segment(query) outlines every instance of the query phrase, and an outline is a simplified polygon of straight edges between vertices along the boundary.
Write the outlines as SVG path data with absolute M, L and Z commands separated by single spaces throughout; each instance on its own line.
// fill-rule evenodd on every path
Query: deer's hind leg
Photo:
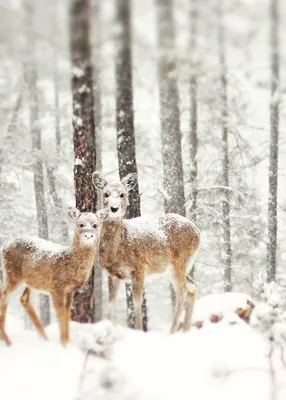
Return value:
M 12 343 L 6 332 L 6 317 L 8 306 L 9 298 L 11 293 L 16 290 L 16 289 L 20 284 L 22 282 L 10 282 L 8 280 L 5 286 L 1 291 L 0 296 L 0 337 L 4 340 L 7 345 L 11 345 Z
M 24 291 L 20 299 L 21 302 L 24 308 L 31 319 L 41 337 L 46 340 L 48 340 L 48 337 L 46 333 L 43 325 L 36 313 L 36 312 L 31 302 L 31 290 L 28 286 Z
M 189 276 L 186 277 L 187 283 L 187 288 L 188 292 L 186 301 L 185 312 L 185 319 L 183 324 L 183 328 L 184 332 L 189 331 L 191 327 L 192 317 L 195 303 L 197 290 L 197 286 L 194 280 Z
M 176 268 L 174 267 L 170 275 L 170 280 L 173 286 L 176 295 L 175 312 L 174 310 L 173 320 L 170 333 L 174 333 L 178 331 L 180 327 L 180 324 L 184 310 L 185 303 L 188 291 L 186 282 L 185 277 L 183 272 L 183 268 L 179 268 L 177 265 Z

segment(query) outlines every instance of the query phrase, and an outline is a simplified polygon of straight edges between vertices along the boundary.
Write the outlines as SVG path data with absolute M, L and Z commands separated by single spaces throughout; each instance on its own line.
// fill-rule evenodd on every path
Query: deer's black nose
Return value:
M 116 213 L 118 211 L 119 207 L 111 207 L 111 211 L 114 213 Z

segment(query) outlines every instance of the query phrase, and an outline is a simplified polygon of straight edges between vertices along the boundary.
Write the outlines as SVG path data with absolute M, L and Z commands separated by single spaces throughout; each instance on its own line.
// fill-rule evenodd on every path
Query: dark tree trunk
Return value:
M 25 72 L 25 80 L 27 85 L 30 114 L 30 122 L 32 141 L 32 149 L 34 157 L 34 187 L 37 213 L 38 229 L 38 237 L 48 240 L 49 236 L 48 229 L 48 221 L 45 197 L 43 165 L 41 157 L 42 141 L 42 136 L 40 123 L 39 100 L 37 84 L 37 76 L 35 56 L 34 52 L 36 43 L 33 29 L 34 23 L 34 7 L 33 0 L 24 0 L 24 7 L 27 36 Z M 40 317 L 45 327 L 50 323 L 50 314 L 49 297 L 46 295 L 40 294 Z
M 222 109 L 221 113 L 222 135 L 222 149 L 223 153 L 222 168 L 222 184 L 225 188 L 229 188 L 229 155 L 228 108 L 228 86 L 227 77 L 226 54 L 225 44 L 224 11 L 224 6 L 223 1 L 219 0 L 218 3 L 218 39 L 220 70 L 221 94 L 221 105 Z M 224 290 L 227 292 L 232 290 L 232 274 L 231 261 L 232 257 L 231 242 L 230 208 L 230 191 L 226 189 L 222 193 L 223 198 L 222 203 L 223 227 L 223 254 L 222 254 L 224 265 Z
M 134 125 L 133 102 L 132 71 L 130 7 L 130 0 L 117 0 L 116 5 L 116 15 L 117 23 L 119 27 L 116 45 L 116 115 L 117 137 L 117 145 L 119 169 L 119 174 L 121 179 L 129 173 L 137 173 L 136 155 Z M 126 218 L 132 218 L 140 216 L 140 199 L 138 183 L 135 188 L 130 193 L 130 203 L 127 211 Z M 127 311 L 127 322 L 129 327 L 135 328 L 135 317 L 131 286 L 126 283 Z M 143 316 L 143 329 L 147 331 L 147 311 L 145 295 L 144 295 L 142 308 Z
M 90 21 L 91 9 L 89 0 L 72 0 L 70 12 L 70 47 L 72 67 L 72 81 L 73 113 L 73 130 L 75 162 L 74 169 L 74 180 L 75 188 L 76 206 L 81 212 L 89 211 L 94 212 L 96 208 L 96 194 L 92 182 L 92 174 L 96 167 L 95 129 L 94 122 L 94 106 L 91 53 L 90 38 Z M 93 269 L 90 278 L 86 285 L 77 292 L 74 298 L 74 302 L 72 312 L 72 319 L 81 322 L 94 322 L 95 318 L 95 310 L 94 267 Z
M 270 9 L 271 15 L 271 32 L 270 36 L 271 54 L 271 88 L 270 111 L 270 144 L 269 167 L 269 188 L 268 211 L 268 236 L 267 259 L 268 263 L 267 268 L 267 282 L 275 281 L 276 277 L 277 238 L 277 199 L 278 177 L 278 155 L 279 133 L 279 82 L 280 78 L 279 53 L 279 39 L 278 35 L 279 27 L 279 11 L 278 0 L 272 0 Z
M 93 35 L 95 42 L 93 50 L 94 68 L 94 111 L 95 131 L 96 153 L 96 171 L 102 172 L 102 136 L 101 127 L 102 115 L 101 96 L 100 73 L 101 47 L 101 34 L 100 36 L 101 29 L 100 6 L 100 0 L 95 0 L 93 18 L 95 22 Z M 103 295 L 102 290 L 102 270 L 99 263 L 99 253 L 98 251 L 95 267 L 95 290 L 96 294 L 95 299 L 95 322 L 102 320 L 102 299 Z M 98 200 L 97 205 L 98 209 L 102 209 L 102 194 L 97 192 L 97 198 Z
M 192 198 L 191 215 L 192 220 L 195 221 L 196 219 L 197 197 L 197 176 L 198 172 L 197 161 L 197 156 L 198 138 L 197 134 L 198 122 L 198 111 L 197 88 L 197 79 L 196 66 L 193 62 L 191 66 L 190 91 L 190 99 L 191 103 L 190 116 L 190 145 L 191 167 L 190 179 L 191 181 L 191 194 Z M 190 55 L 197 53 L 197 30 L 198 8 L 198 0 L 193 0 L 192 2 L 190 18 L 190 23 L 191 27 L 190 32 Z
M 172 0 L 156 0 L 159 54 L 159 59 L 158 63 L 159 75 L 160 105 L 163 164 L 164 185 L 165 193 L 165 213 L 174 212 L 185 216 L 185 202 L 181 142 L 179 96 L 176 75 L 176 61 L 173 54 L 175 46 L 175 35 L 173 9 Z

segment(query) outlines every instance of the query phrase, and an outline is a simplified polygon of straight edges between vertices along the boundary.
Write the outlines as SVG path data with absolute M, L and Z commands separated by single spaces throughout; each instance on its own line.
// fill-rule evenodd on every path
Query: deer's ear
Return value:
M 92 176 L 92 181 L 94 185 L 97 189 L 102 189 L 106 186 L 107 182 L 107 181 L 104 177 L 100 172 L 95 171 Z
M 77 208 L 73 207 L 69 207 L 68 212 L 69 217 L 74 220 L 78 218 L 80 216 L 80 212 Z
M 105 221 L 103 220 L 107 219 L 108 215 L 109 215 L 109 211 L 106 209 L 102 209 L 98 211 L 97 212 L 96 214 L 97 216 L 100 221 Z
M 122 179 L 121 183 L 125 186 L 128 191 L 132 190 L 135 186 L 138 180 L 138 174 L 136 173 L 130 173 Z

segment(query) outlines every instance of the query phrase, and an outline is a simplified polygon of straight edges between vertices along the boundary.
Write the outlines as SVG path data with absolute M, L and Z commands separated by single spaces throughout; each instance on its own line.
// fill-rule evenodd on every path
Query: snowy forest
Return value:
M 6 400 L 23 399 L 132 400 L 182 399 L 210 400 L 285 400 L 286 394 L 286 195 L 284 188 L 286 160 L 286 7 L 282 0 L 8 0 L 0 0 L 0 94 L 1 98 L 0 167 L 0 248 L 15 239 L 30 236 L 68 247 L 73 241 L 75 225 L 67 213 L 74 206 L 80 214 L 95 213 L 101 227 L 106 217 L 99 213 L 108 203 L 101 186 L 93 181 L 95 171 L 108 182 L 124 182 L 126 176 L 138 174 L 138 180 L 126 195 L 129 199 L 125 216 L 131 225 L 135 217 L 158 218 L 173 212 L 194 223 L 201 233 L 199 250 L 189 279 L 196 284 L 196 298 L 190 331 L 169 333 L 176 310 L 176 293 L 166 274 L 159 272 L 155 279 L 145 279 L 142 306 L 142 331 L 136 329 L 137 298 L 133 298 L 136 285 L 127 279 L 120 284 L 114 319 L 108 317 L 111 280 L 99 257 L 100 238 L 94 249 L 96 254 L 88 281 L 75 291 L 71 311 L 71 342 L 65 347 L 61 345 L 57 309 L 47 294 L 34 291 L 33 302 L 49 338 L 47 343 L 40 337 L 32 322 L 28 295 L 22 296 L 24 288 L 16 283 L 9 304 L 6 329 L 13 346 L 0 340 L 0 397 Z M 2 258 L 0 270 L 0 287 L 4 287 L 9 275 Z M 176 239 L 178 254 L 186 238 L 179 235 Z M 4 297 L 0 290 L 0 336 Z M 139 242 L 137 259 L 143 251 Z M 70 216 L 78 215 L 74 208 Z

